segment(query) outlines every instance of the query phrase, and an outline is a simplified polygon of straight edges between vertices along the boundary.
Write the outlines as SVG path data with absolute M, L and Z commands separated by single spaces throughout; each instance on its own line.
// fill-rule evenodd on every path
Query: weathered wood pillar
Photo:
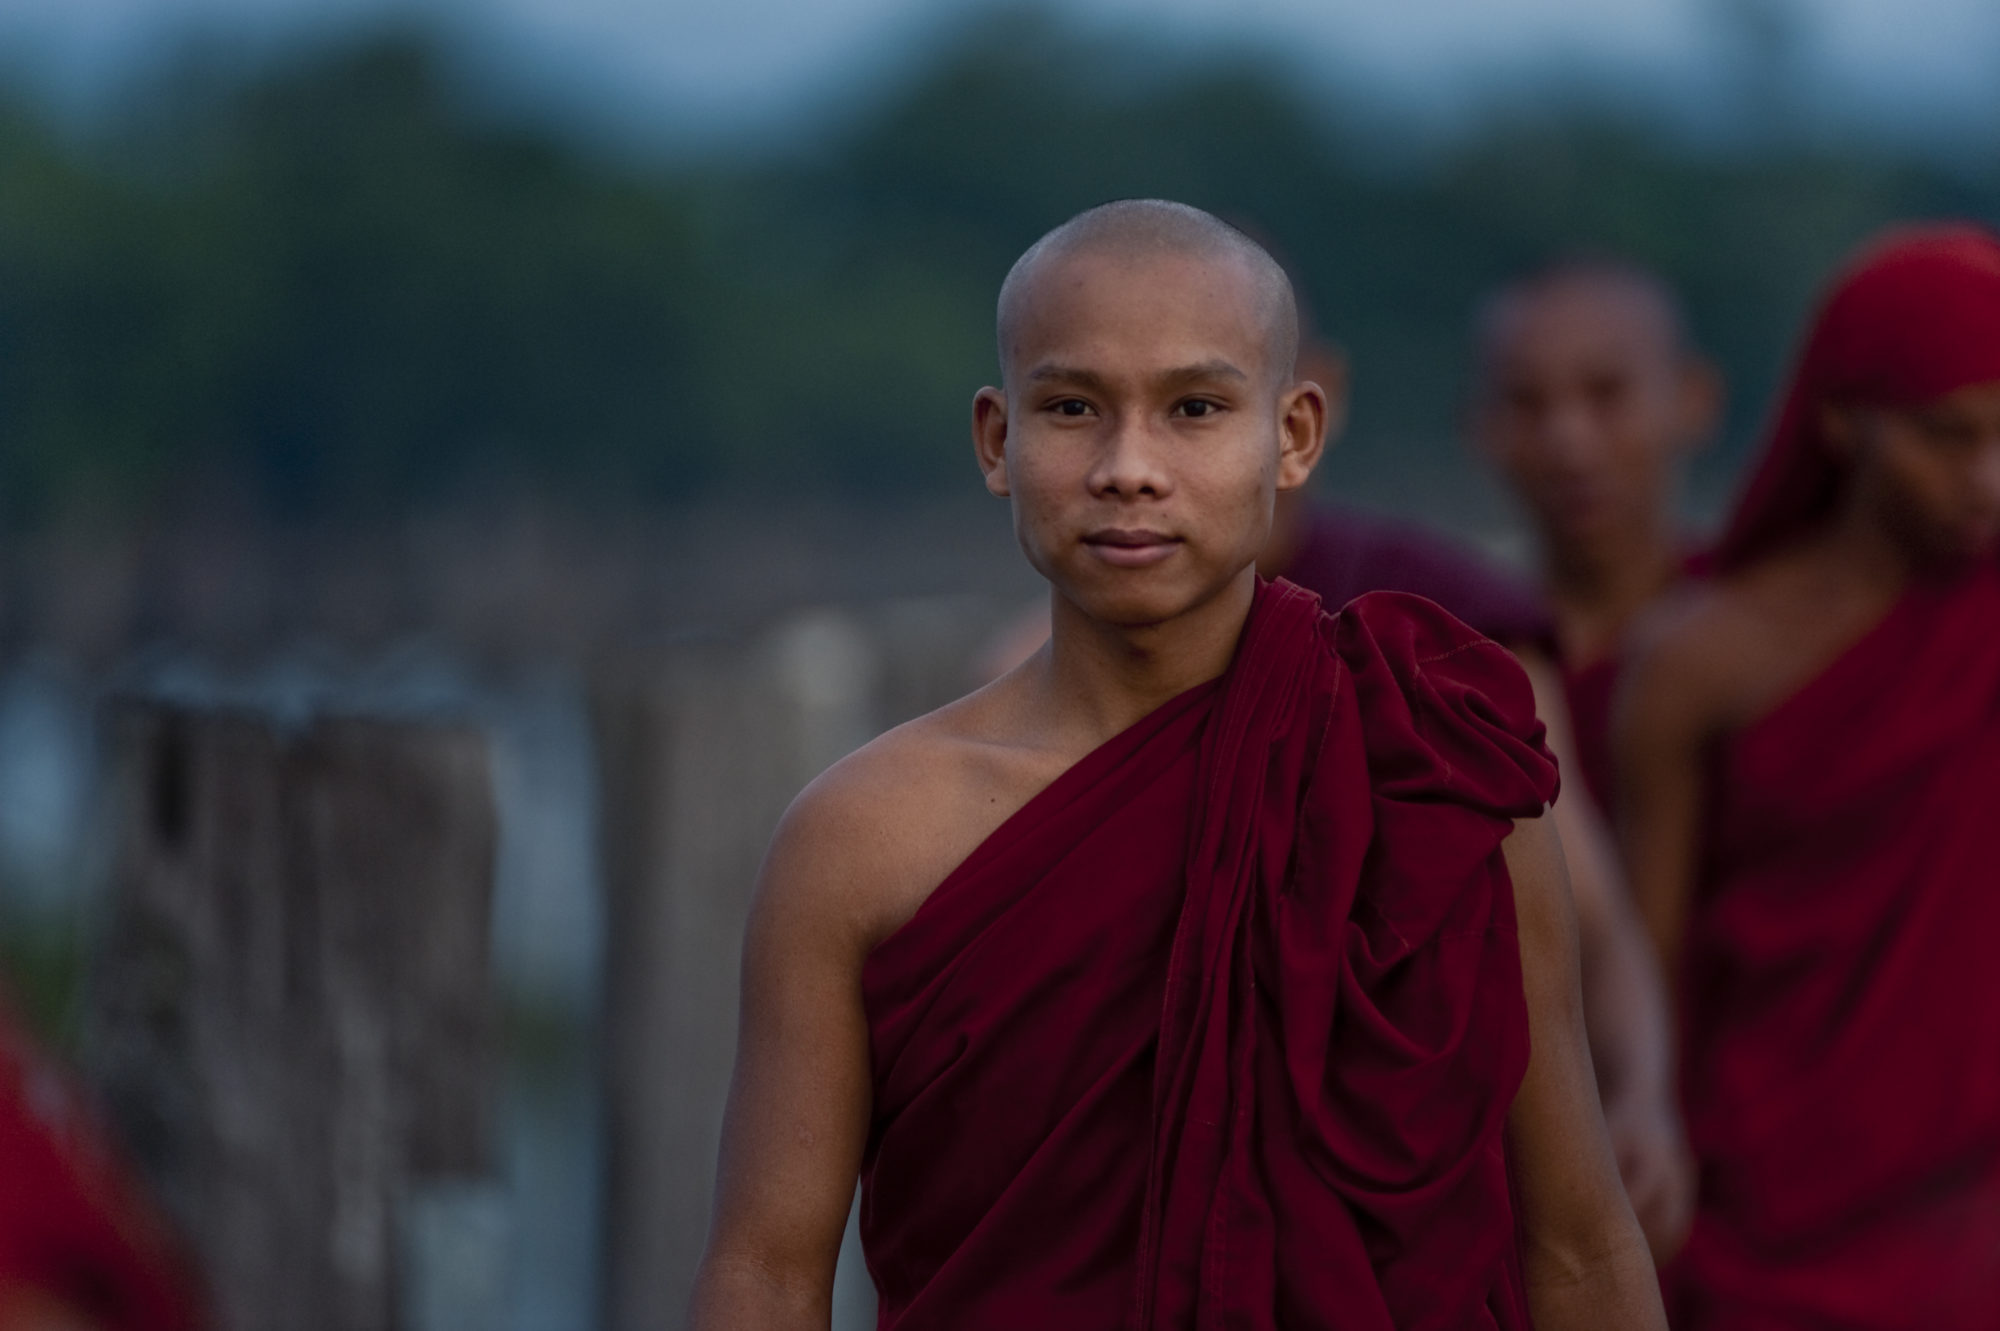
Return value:
M 600 754 L 606 892 L 606 1331 L 650 1331 L 683 1323 L 712 1203 L 716 1146 L 735 1044 L 740 946 L 752 885 L 772 831 L 787 803 L 812 776 L 872 735 L 878 657 L 872 641 L 850 617 L 816 612 L 753 639 L 684 647 L 604 673 L 595 690 L 593 707 Z
M 488 961 L 495 827 L 483 737 L 470 727 L 328 717 L 291 730 L 257 714 L 124 699 L 107 708 L 114 854 L 110 928 L 93 973 L 86 1024 L 87 1057 L 114 1122 L 202 1256 L 224 1331 L 424 1331 L 499 1324 L 505 1211 L 492 1186 L 496 1033 Z
M 592 703 L 602 769 L 603 853 L 606 881 L 606 1331 L 649 1331 L 682 1324 L 710 1217 L 718 1137 L 736 1040 L 739 953 L 754 878 L 778 819 L 796 792 L 824 768 L 886 727 L 964 692 L 967 660 L 998 618 L 990 605 L 959 597 L 880 605 L 866 612 L 814 611 L 752 638 L 686 646 L 601 672 Z M 851 1237 L 837 1291 L 836 1327 L 868 1325 L 873 1292 L 856 1261 Z

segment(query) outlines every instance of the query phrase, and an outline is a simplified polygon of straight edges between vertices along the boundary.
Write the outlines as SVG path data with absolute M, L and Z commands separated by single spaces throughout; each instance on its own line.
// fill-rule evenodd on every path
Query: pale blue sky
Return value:
M 0 50 L 50 83 L 70 89 L 94 87 L 160 48 L 162 35 L 199 23 L 255 43 L 275 43 L 379 13 L 432 15 L 480 33 L 542 86 L 621 107 L 623 115 L 723 127 L 766 123 L 823 96 L 860 70 L 881 69 L 910 44 L 975 10 L 975 4 L 892 0 L 254 0 L 0 0 Z M 1724 52 L 1716 16 L 1734 0 L 1235 0 L 1060 0 L 1050 6 L 1092 26 L 1155 30 L 1196 43 L 1247 38 L 1285 46 L 1299 63 L 1320 63 L 1410 108 L 1448 115 L 1498 87 L 1518 86 L 1553 71 L 1612 70 L 1674 87 L 1693 100 L 1719 84 Z M 1802 49 L 1809 95 L 1817 110 L 1840 121 L 1946 127 L 1961 119 L 1992 129 L 2000 119 L 2000 7 L 1994 0 L 1793 0 L 1808 37 Z

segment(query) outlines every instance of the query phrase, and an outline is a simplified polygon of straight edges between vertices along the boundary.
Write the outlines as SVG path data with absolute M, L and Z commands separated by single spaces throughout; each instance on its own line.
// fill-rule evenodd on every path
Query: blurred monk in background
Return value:
M 1695 551 L 1678 515 L 1684 464 L 1713 437 L 1723 397 L 1718 372 L 1692 346 L 1679 302 L 1663 279 L 1636 265 L 1604 258 L 1562 259 L 1504 285 L 1484 302 L 1477 320 L 1470 428 L 1481 453 L 1498 468 L 1533 524 L 1541 597 L 1551 621 L 1582 776 L 1595 805 L 1608 815 L 1614 811 L 1609 740 L 1610 707 L 1626 637 L 1641 613 L 1686 576 Z
M 1371 594 L 1330 615 L 1312 593 L 1257 576 L 1278 493 L 1303 486 L 1324 447 L 1329 395 L 1297 374 L 1296 302 L 1282 268 L 1243 233 L 1185 205 L 1134 200 L 1085 212 L 1031 247 L 1003 284 L 997 319 L 1004 385 L 976 395 L 973 442 L 989 491 L 1010 500 L 1024 553 L 1051 584 L 1051 640 L 990 685 L 863 748 L 813 783 L 785 817 L 765 868 L 745 948 L 744 1012 L 713 1227 L 695 1298 L 698 1329 L 826 1327 L 835 1259 L 857 1171 L 864 1180 L 860 1227 L 885 1329 L 1075 1328 L 1662 1328 L 1657 1288 L 1598 1113 L 1576 975 L 1574 927 L 1558 842 L 1543 812 L 1557 785 L 1526 675 L 1506 651 L 1418 597 Z
M 1661 608 L 1640 631 L 1614 739 L 1631 879 L 1650 929 L 1683 997 L 1683 1093 L 1701 1180 L 1695 1229 L 1669 1281 L 1676 1327 L 1691 1331 L 1824 1327 L 1968 1331 L 2000 1325 L 2000 919 L 1996 808 L 2000 808 L 2000 239 L 1972 226 L 1935 226 L 1894 233 L 1864 252 L 1843 274 L 1818 314 L 1756 470 L 1714 555 L 1714 578 Z
M 1608 258 L 1572 257 L 1550 263 L 1498 288 L 1478 311 L 1469 420 L 1474 441 L 1521 502 L 1536 537 L 1537 569 L 1569 725 L 1565 770 L 1574 776 L 1563 796 L 1580 828 L 1564 827 L 1566 845 L 1587 840 L 1617 808 L 1611 777 L 1611 703 L 1624 658 L 1624 641 L 1640 615 L 1699 565 L 1677 510 L 1685 462 L 1709 441 L 1720 417 L 1720 375 L 1693 347 L 1678 299 L 1662 279 L 1637 265 Z M 1673 1104 L 1673 1053 L 1662 1008 L 1625 999 L 1623 1007 L 1660 1020 L 1618 1046 L 1629 1057 L 1600 1061 L 1606 1110 L 1634 1198 L 1659 1258 L 1670 1254 L 1691 1218 L 1693 1173 Z M 1612 855 L 1578 883 L 1602 881 L 1614 902 L 1600 908 L 1622 923 L 1633 918 L 1628 890 Z M 1637 960 L 1618 952 L 1625 988 L 1647 999 L 1661 993 L 1657 967 L 1649 949 Z M 1605 1061 L 1637 1085 L 1606 1077 Z M 1619 1001 L 1616 989 L 1590 1015 Z M 1587 984 L 1594 956 L 1585 949 Z

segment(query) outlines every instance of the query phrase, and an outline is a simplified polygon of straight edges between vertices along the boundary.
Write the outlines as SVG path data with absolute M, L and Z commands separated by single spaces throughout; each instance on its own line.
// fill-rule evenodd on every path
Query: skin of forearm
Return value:
M 1583 984 L 1588 995 L 1586 1016 L 1590 1045 L 1600 1084 L 1607 1099 L 1627 1095 L 1665 1095 L 1671 1084 L 1672 1037 L 1668 1015 L 1653 959 L 1643 936 L 1605 929 L 1584 952 Z
M 1532 1321 L 1538 1331 L 1666 1331 L 1655 1270 L 1637 1241 L 1603 1246 L 1599 1251 L 1552 1252 L 1531 1250 L 1524 1254 L 1524 1273 Z
M 790 1280 L 753 1258 L 711 1254 L 703 1263 L 697 1277 L 690 1315 L 690 1331 L 831 1331 L 831 1289 L 822 1281 Z
M 1568 794 L 1555 805 L 1555 818 L 1568 859 L 1577 911 L 1589 1044 L 1600 1082 L 1606 1092 L 1664 1094 L 1671 1078 L 1671 1034 L 1664 994 L 1653 957 L 1637 913 L 1624 898 L 1626 889 L 1616 878 L 1615 862 L 1589 812 L 1577 807 L 1577 800 Z

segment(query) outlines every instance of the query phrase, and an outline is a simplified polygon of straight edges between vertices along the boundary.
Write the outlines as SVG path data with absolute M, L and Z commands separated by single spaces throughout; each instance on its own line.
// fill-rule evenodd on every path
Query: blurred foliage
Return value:
M 1567 248 L 1616 250 L 1657 266 L 1686 292 L 1696 330 L 1736 385 L 1733 438 L 1752 426 L 1813 288 L 1843 251 L 1885 220 L 1945 212 L 2000 217 L 2000 168 L 1973 175 L 1912 156 L 1758 141 L 1719 151 L 1589 106 L 1497 116 L 1446 147 L 1403 150 L 1379 116 L 1330 114 L 1323 90 L 1291 86 L 1253 52 L 1197 58 L 1012 13 L 982 20 L 890 89 L 778 154 L 645 164 L 590 151 L 470 95 L 433 42 L 397 35 L 318 53 L 250 78 L 196 70 L 153 90 L 107 131 L 64 136 L 21 107 L 0 112 L 0 487 L 17 514 L 89 497 L 129 504 L 223 476 L 282 511 L 369 509 L 503 478 L 592 495 L 668 498 L 709 490 L 924 489 L 967 479 L 964 415 L 971 388 L 991 377 L 990 300 L 1011 258 L 1053 222 L 1106 197 L 1162 194 L 1206 206 L 1257 230 L 1294 268 L 1319 323 L 1351 350 L 1358 395 L 1345 475 L 1363 476 L 1450 454 L 1469 309 L 1483 287 Z
M 0 921 L 0 1009 L 24 1022 L 27 1029 L 50 1050 L 72 1055 L 78 1045 L 80 1008 L 83 995 L 83 950 L 76 929 L 48 919 L 28 919 L 9 916 Z

